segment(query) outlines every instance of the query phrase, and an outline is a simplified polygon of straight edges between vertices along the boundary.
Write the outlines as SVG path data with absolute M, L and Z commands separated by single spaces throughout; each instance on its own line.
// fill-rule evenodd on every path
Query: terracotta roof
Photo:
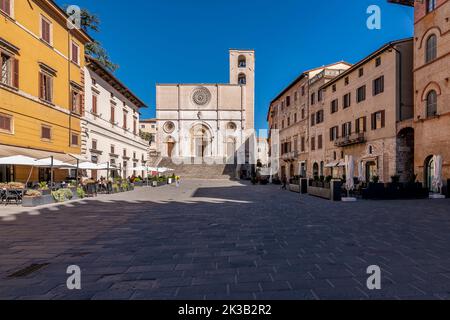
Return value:
M 86 56 L 86 61 L 87 67 L 97 74 L 115 89 L 139 108 L 147 108 L 144 102 L 140 99 L 129 89 L 116 77 L 101 64 L 100 61 L 90 56 Z

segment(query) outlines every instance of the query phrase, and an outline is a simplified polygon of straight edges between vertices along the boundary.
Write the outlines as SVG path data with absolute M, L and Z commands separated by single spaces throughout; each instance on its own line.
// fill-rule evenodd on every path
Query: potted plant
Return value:
M 53 197 L 56 202 L 64 202 L 73 198 L 73 194 L 71 190 L 67 188 L 63 189 L 60 189 L 56 191 L 53 191 L 52 194 Z
M 84 190 L 82 189 L 84 188 L 78 187 L 76 190 L 77 197 L 80 199 L 82 199 L 86 197 L 86 194 Z
M 24 195 L 22 201 L 22 206 L 25 207 L 35 207 L 43 204 L 42 201 L 42 193 L 36 190 L 27 190 Z
M 41 195 L 50 195 L 51 193 L 49 188 L 47 182 L 41 181 L 43 182 L 39 182 L 38 187 L 39 192 L 40 190 Z

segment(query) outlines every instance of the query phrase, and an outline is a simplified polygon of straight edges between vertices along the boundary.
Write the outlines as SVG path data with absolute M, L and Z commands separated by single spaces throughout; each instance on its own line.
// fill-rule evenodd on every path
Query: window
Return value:
M 380 129 L 385 127 L 385 111 L 379 111 L 377 112 L 372 114 L 372 130 Z
M 287 125 L 289 128 L 290 124 L 290 115 L 287 119 Z
M 312 93 L 311 96 L 311 105 L 314 105 L 315 103 L 315 93 Z
M 435 10 L 436 8 L 436 0 L 426 0 L 426 12 L 429 13 Z
M 12 116 L 11 116 L 4 114 L 0 114 L 0 132 L 12 133 L 13 132 L 12 125 Z
M 115 154 L 115 146 L 113 145 L 111 145 L 110 149 L 110 153 L 113 154 Z
M 0 10 L 7 14 L 7 15 L 11 15 L 12 4 L 11 0 L 0 0 Z
M 336 92 L 336 84 L 333 84 L 332 87 L 332 92 Z
M 339 127 L 337 126 L 333 126 L 335 127 L 330 128 L 330 141 L 332 141 L 336 140 L 339 136 Z
M 357 103 L 359 103 L 365 100 L 366 98 L 366 87 L 365 85 L 363 86 L 358 88 L 357 91 Z
M 282 129 L 284 129 L 284 123 L 285 123 L 283 119 L 282 121 Z
M 115 107 L 112 105 L 111 104 L 110 111 L 110 122 L 113 124 L 115 124 Z
M 98 99 L 97 95 L 92 95 L 92 113 L 96 115 L 98 114 L 97 105 Z
M 3 84 L 17 88 L 18 88 L 19 84 L 19 64 L 18 60 L 5 53 L 1 52 L 1 77 L 0 82 Z
M 97 140 L 94 140 L 93 138 L 92 143 L 92 147 L 91 145 L 92 149 L 93 150 L 97 150 Z
M 305 86 L 302 86 L 301 89 L 301 95 L 304 96 L 305 94 Z
M 318 91 L 318 100 L 320 103 L 323 99 L 323 90 L 322 89 Z
M 381 65 L 381 57 L 377 57 L 375 61 L 375 66 L 378 67 Z
M 297 101 L 298 99 L 298 94 L 297 90 L 294 94 L 294 101 Z
M 133 118 L 133 131 L 134 135 L 137 135 L 137 119 L 135 118 Z
M 351 106 L 351 93 L 347 93 L 349 94 L 344 95 L 343 100 L 343 107 L 344 109 L 347 108 Z
M 52 26 L 50 21 L 43 17 L 41 17 L 41 39 L 46 42 L 46 43 L 51 44 L 52 38 L 51 34 L 52 30 Z
M 241 85 L 246 85 L 246 75 L 242 73 L 240 75 L 239 73 L 238 80 L 238 84 Z
M 437 112 L 437 95 L 436 91 L 432 90 L 427 94 L 426 105 L 426 111 L 427 117 L 432 117 L 436 116 Z
M 123 113 L 123 129 L 125 129 L 126 131 L 127 127 L 127 120 L 128 112 L 124 110 Z
M 78 146 L 79 144 L 79 135 L 74 133 L 72 133 L 71 136 L 71 145 L 74 146 Z
M 291 102 L 290 96 L 287 96 L 286 99 L 286 106 L 289 107 Z
M 323 137 L 324 136 L 320 135 L 318 137 L 318 150 L 321 150 L 323 147 Z
M 41 139 L 44 140 L 51 140 L 51 127 L 42 125 L 44 126 L 41 126 Z
M 364 74 L 364 68 L 360 68 L 358 71 L 359 75 L 359 77 L 362 77 Z
M 316 115 L 316 124 L 319 124 L 323 122 L 324 120 L 324 112 L 325 111 L 321 110 L 317 112 Z
M 437 38 L 435 34 L 429 36 L 426 42 L 425 62 L 427 63 L 432 61 L 436 59 L 437 55 Z
M 82 98 L 81 93 L 77 90 L 72 88 L 71 99 L 71 111 L 76 114 L 81 115 L 82 103 Z
M 301 118 L 304 119 L 305 117 L 305 109 L 302 109 L 301 112 Z
M 297 123 L 298 119 L 297 118 L 297 113 L 295 113 L 294 116 L 294 123 Z
M 246 68 L 246 57 L 244 55 L 240 55 L 238 59 L 238 67 L 241 68 Z
M 351 122 L 347 122 L 342 125 L 342 135 L 343 137 L 347 137 L 351 135 L 351 128 L 352 130 L 351 125 L 352 123 Z
M 374 96 L 379 94 L 383 92 L 384 92 L 384 76 L 382 76 L 374 80 L 373 81 L 373 94 Z
M 305 137 L 301 137 L 301 152 L 304 152 L 305 150 Z
M 315 149 L 315 137 L 312 137 L 311 140 L 311 150 L 314 151 Z
M 355 122 L 355 132 L 358 133 L 366 132 L 366 117 L 360 117 L 362 118 L 358 118 Z
M 345 81 L 345 85 L 348 85 L 349 83 L 349 77 L 346 77 L 344 81 Z
M 123 149 L 123 157 L 127 157 L 127 150 L 125 149 Z
M 41 71 L 39 75 L 40 82 L 39 85 L 40 89 L 39 91 L 40 95 L 40 99 L 50 103 L 53 101 L 53 77 L 50 75 Z
M 79 46 L 74 42 L 72 42 L 71 58 L 72 62 L 78 65 L 79 65 Z
M 315 114 L 313 114 L 315 113 L 311 114 L 311 126 L 314 126 L 315 124 Z
M 136 152 L 133 152 L 133 159 L 137 159 L 137 155 Z
M 334 113 L 338 111 L 338 100 L 336 99 L 332 101 L 331 104 L 331 113 Z

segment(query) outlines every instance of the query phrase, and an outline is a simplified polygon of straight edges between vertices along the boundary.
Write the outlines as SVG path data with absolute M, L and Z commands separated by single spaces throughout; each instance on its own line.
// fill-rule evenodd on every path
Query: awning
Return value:
M 325 165 L 326 168 L 332 168 L 337 166 L 338 162 L 339 161 L 335 161 L 331 162 Z
M 117 170 L 117 168 L 110 164 L 109 166 L 107 163 L 101 164 L 97 164 L 89 162 L 86 162 L 79 164 L 79 169 L 84 170 Z

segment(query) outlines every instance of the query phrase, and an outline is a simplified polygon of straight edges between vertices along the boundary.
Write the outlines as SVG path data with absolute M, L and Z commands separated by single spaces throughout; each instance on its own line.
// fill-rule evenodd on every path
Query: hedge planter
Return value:
M 311 181 L 310 186 L 308 186 L 308 194 L 312 196 L 314 196 L 333 201 L 341 201 L 341 194 L 342 182 L 339 180 L 332 180 L 329 188 L 321 187 L 320 188 L 319 184 L 325 186 L 325 183 L 319 182 L 315 182 L 317 183 L 312 182 Z
M 44 189 L 42 190 L 38 190 L 41 194 L 42 195 L 51 195 L 51 190 L 49 189 Z
M 35 207 L 55 203 L 55 200 L 54 200 L 52 195 L 43 195 L 39 197 L 23 197 L 22 204 L 23 207 Z
M 300 184 L 289 184 L 289 190 L 293 192 L 300 193 Z

